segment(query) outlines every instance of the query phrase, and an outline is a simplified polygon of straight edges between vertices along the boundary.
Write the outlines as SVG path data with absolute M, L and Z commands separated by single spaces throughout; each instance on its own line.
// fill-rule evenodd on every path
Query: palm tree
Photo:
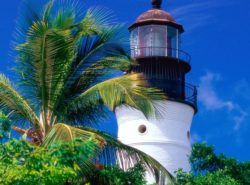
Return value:
M 126 71 L 133 61 L 126 53 L 124 46 L 125 38 L 121 30 L 122 26 L 110 20 L 111 13 L 101 8 L 88 9 L 83 17 L 79 17 L 74 6 L 62 6 L 51 0 L 46 5 L 40 14 L 31 9 L 27 11 L 29 17 L 25 16 L 26 23 L 18 27 L 18 33 L 19 39 L 16 45 L 17 60 L 16 73 L 16 82 L 14 86 L 5 75 L 0 74 L 0 108 L 14 124 L 11 128 L 20 134 L 26 135 L 28 140 L 34 144 L 47 146 L 55 141 L 71 141 L 75 138 L 87 139 L 94 138 L 99 144 L 101 162 L 105 164 L 115 160 L 119 161 L 121 167 L 126 168 L 138 161 L 142 162 L 146 168 L 162 174 L 168 174 L 166 170 L 157 162 L 142 152 L 122 144 L 108 134 L 86 127 L 99 121 L 107 116 L 107 108 L 114 111 L 117 106 L 124 104 L 140 110 L 144 113 L 146 117 L 155 115 L 157 111 L 152 101 L 164 99 L 164 95 L 160 91 L 150 88 L 145 88 L 145 82 L 140 74 L 130 74 L 115 78 L 108 78 L 114 70 Z

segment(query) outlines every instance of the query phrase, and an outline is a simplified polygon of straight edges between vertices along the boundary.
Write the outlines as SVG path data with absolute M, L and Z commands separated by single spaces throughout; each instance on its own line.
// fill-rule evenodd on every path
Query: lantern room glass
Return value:
M 131 31 L 131 53 L 132 57 L 137 58 L 143 57 L 158 56 L 166 56 L 171 57 L 178 58 L 178 52 L 180 43 L 179 35 L 180 37 L 179 30 L 173 27 L 165 25 L 147 25 L 145 26 L 141 26 L 136 28 Z

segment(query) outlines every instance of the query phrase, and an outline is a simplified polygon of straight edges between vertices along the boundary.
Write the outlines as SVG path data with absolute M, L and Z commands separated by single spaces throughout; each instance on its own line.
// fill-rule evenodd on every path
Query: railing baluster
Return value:
M 174 58 L 179 59 L 185 62 L 190 63 L 191 59 L 191 56 L 187 53 L 181 50 L 176 49 L 172 48 L 164 47 L 158 47 L 150 46 L 148 47 L 131 47 L 131 56 L 135 58 L 146 57 L 160 56 L 164 56 Z

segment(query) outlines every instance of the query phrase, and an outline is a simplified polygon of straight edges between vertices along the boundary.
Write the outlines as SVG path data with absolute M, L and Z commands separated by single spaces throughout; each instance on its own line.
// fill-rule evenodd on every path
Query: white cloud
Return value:
M 173 9 L 170 13 L 176 18 L 178 22 L 180 22 L 186 26 L 188 32 L 190 32 L 195 29 L 204 26 L 212 24 L 213 22 L 217 20 L 217 16 L 214 12 L 213 10 L 225 6 L 232 5 L 234 1 L 226 0 L 228 1 L 223 0 L 217 1 L 219 0 L 205 0 L 201 1 L 191 1 L 193 2 L 187 1 L 187 3 L 177 7 Z
M 198 27 L 206 25 L 211 22 L 212 18 L 213 18 L 213 14 L 208 13 L 212 7 L 212 5 L 211 1 L 202 1 L 204 2 L 200 2 L 190 3 L 176 8 L 171 11 L 171 14 L 180 22 L 185 25 L 186 25 L 187 30 L 191 31 L 192 30 Z
M 234 122 L 234 130 L 237 131 L 241 128 L 242 124 L 246 121 L 249 115 L 249 113 L 245 111 L 240 104 L 231 100 L 227 100 L 220 97 L 215 86 L 216 83 L 221 80 L 221 78 L 220 74 L 209 72 L 208 72 L 200 78 L 199 88 L 198 95 L 199 102 L 202 103 L 207 111 L 213 111 L 227 109 L 225 110 L 229 111 L 229 115 Z M 249 91 L 250 93 L 250 86 L 246 85 L 246 83 L 240 83 L 236 84 L 236 89 L 244 92 Z M 240 96 L 236 98 L 241 98 L 245 99 L 241 96 Z M 249 86 L 249 89 L 245 88 Z M 243 88 L 238 88 L 241 87 Z
M 236 83 L 234 90 L 234 93 L 236 97 L 241 99 L 242 103 L 241 102 L 241 106 L 237 106 L 236 108 L 238 112 L 238 115 L 235 115 L 234 119 L 235 123 L 234 131 L 235 130 L 239 130 L 242 125 L 247 118 L 248 118 L 249 114 L 250 113 L 248 113 L 250 109 L 249 105 L 250 99 L 250 86 L 249 82 L 245 79 L 243 79 Z M 244 108 L 244 109 L 242 108 L 243 106 Z
M 248 113 L 242 110 L 241 110 L 238 115 L 235 115 L 233 119 L 234 119 L 235 124 L 234 129 L 236 131 L 238 131 L 242 125 L 242 124 L 246 119 L 248 117 Z
M 198 97 L 200 102 L 205 106 L 207 110 L 216 110 L 225 108 L 229 110 L 230 111 L 234 109 L 234 105 L 232 101 L 228 100 L 224 100 L 217 95 L 219 94 L 217 94 L 213 83 L 219 80 L 220 80 L 220 75 L 215 73 L 207 72 L 205 75 L 200 78 L 199 91 L 199 95 Z

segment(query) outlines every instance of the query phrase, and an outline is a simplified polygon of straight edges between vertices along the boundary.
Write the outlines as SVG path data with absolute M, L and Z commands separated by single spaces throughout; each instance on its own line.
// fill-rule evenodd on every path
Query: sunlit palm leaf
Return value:
M 17 121 L 21 119 L 26 119 L 32 124 L 36 127 L 40 127 L 43 125 L 40 125 L 39 120 L 36 115 L 34 111 L 31 108 L 28 103 L 16 90 L 7 78 L 2 74 L 0 74 L 0 108 L 6 112 L 12 120 L 16 120 Z
M 135 62 L 135 61 L 126 56 L 127 55 L 122 55 L 106 57 L 97 61 L 89 67 L 84 70 L 75 82 L 71 85 L 69 93 L 72 95 L 76 95 L 76 96 L 80 94 L 95 84 L 104 80 L 110 78 L 114 70 L 122 71 L 126 71 L 128 70 L 130 65 Z
M 89 103 L 95 103 L 102 100 L 105 105 L 109 107 L 113 112 L 116 107 L 120 105 L 125 104 L 140 110 L 147 116 L 153 116 L 157 109 L 154 105 L 153 100 L 160 100 L 164 99 L 164 94 L 159 90 L 151 88 L 145 88 L 145 82 L 143 79 L 142 75 L 138 74 L 133 74 L 131 75 L 127 75 L 122 77 L 116 78 L 111 79 L 97 84 L 87 90 L 69 104 L 69 108 L 75 109 L 76 110 L 81 107 L 82 103 L 87 101 Z

